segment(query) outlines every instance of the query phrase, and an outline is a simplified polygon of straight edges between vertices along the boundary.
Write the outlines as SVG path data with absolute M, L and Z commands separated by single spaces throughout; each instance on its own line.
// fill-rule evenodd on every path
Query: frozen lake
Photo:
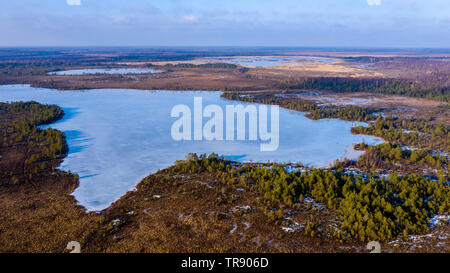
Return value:
M 241 102 L 230 101 L 220 98 L 221 92 L 197 92 L 120 90 L 58 91 L 49 89 L 35 88 L 25 85 L 0 86 L 0 101 L 4 102 L 33 100 L 42 103 L 59 105 L 67 113 L 63 119 L 48 126 L 65 132 L 69 147 L 69 153 L 60 168 L 80 175 L 80 186 L 75 190 L 74 195 L 78 202 L 89 210 L 100 210 L 105 208 L 135 186 L 144 177 L 158 170 L 172 165 L 176 160 L 183 159 L 189 152 L 202 153 L 215 153 L 236 158 L 242 161 L 265 162 L 269 161 L 286 162 L 299 162 L 318 167 L 327 166 L 336 159 L 344 157 L 353 159 L 360 154 L 352 149 L 352 144 L 361 142 L 372 143 L 380 142 L 375 137 L 356 135 L 349 133 L 353 123 L 332 119 L 314 121 L 305 117 L 303 113 L 280 109 L 279 118 L 280 137 L 278 150 L 273 152 L 261 152 L 259 141 L 174 141 L 171 136 L 171 126 L 178 119 L 171 117 L 172 106 L 182 104 L 193 107 L 194 97 L 202 97 L 204 106 L 211 104 L 219 105 L 225 109 L 225 105 L 246 104 Z
M 127 68 L 116 68 L 112 69 L 80 69 L 76 70 L 58 71 L 47 73 L 50 75 L 66 75 L 75 76 L 86 75 L 107 74 L 119 74 L 123 75 L 130 74 L 149 74 L 160 73 L 160 71 L 158 71 L 151 69 L 147 69 Z
M 239 57 L 217 58 L 205 58 L 200 60 L 213 63 L 217 62 L 222 63 L 229 63 L 236 64 L 244 66 L 257 67 L 263 67 L 278 66 L 294 64 L 300 62 L 310 61 L 319 62 L 327 62 L 331 63 L 334 60 L 327 58 L 312 57 L 292 56 L 261 56 L 257 57 Z

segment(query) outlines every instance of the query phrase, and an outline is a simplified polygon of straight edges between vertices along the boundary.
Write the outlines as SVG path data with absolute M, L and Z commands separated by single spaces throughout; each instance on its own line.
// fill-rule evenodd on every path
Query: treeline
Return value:
M 221 95 L 224 98 L 232 100 L 237 100 L 254 103 L 260 103 L 272 105 L 275 105 L 292 110 L 303 112 L 307 112 L 306 117 L 316 120 L 327 118 L 336 118 L 349 121 L 370 121 L 376 119 L 376 109 L 368 109 L 352 105 L 344 107 L 329 105 L 325 106 L 316 104 L 312 102 L 300 99 L 290 100 L 280 97 L 270 96 L 272 95 L 259 97 L 251 96 L 242 96 L 242 94 L 229 92 L 226 92 Z
M 47 68 L 50 68 L 56 66 L 61 66 L 66 65 L 66 63 L 61 61 L 52 61 L 50 62 L 6 62 L 0 63 L 0 69 L 7 69 L 7 70 L 20 68 L 23 69 Z
M 3 183 L 12 184 L 16 184 L 28 181 L 32 181 L 33 176 L 42 171 L 47 170 L 53 166 L 51 161 L 59 159 L 67 153 L 68 149 L 65 139 L 64 133 L 54 129 L 49 128 L 44 130 L 37 127 L 39 125 L 46 124 L 60 119 L 64 114 L 63 110 L 55 105 L 42 105 L 35 102 L 15 102 L 10 104 L 0 103 L 0 149 L 4 157 L 11 157 L 15 160 L 6 160 L 1 162 L 0 177 Z
M 423 173 L 423 167 L 429 167 L 438 170 L 438 176 L 441 182 L 444 182 L 448 180 L 448 174 L 449 162 L 447 157 L 435 153 L 430 150 L 424 149 L 416 149 L 412 150 L 403 148 L 397 144 L 385 143 L 373 146 L 368 145 L 364 143 L 362 143 L 355 146 L 356 149 L 367 151 L 358 160 L 355 164 L 359 168 L 369 170 L 373 168 L 383 168 L 387 164 L 395 164 L 403 166 L 412 165 L 420 166 L 420 173 Z
M 33 125 L 38 125 L 47 124 L 55 121 L 60 119 L 64 115 L 64 111 L 56 105 L 43 105 L 33 101 L 28 102 L 24 102 L 0 103 L 0 112 L 6 115 L 20 116 L 24 119 L 29 123 Z
M 371 68 L 380 71 L 390 71 L 398 75 L 402 80 L 412 82 L 417 87 L 429 90 L 438 90 L 442 88 L 449 90 L 450 84 L 450 79 L 448 75 L 450 74 L 450 64 L 448 57 L 432 57 L 426 56 L 402 57 L 398 56 L 396 57 L 355 57 L 354 61 L 364 65 L 369 64 Z
M 416 56 L 412 57 L 406 56 L 384 57 L 366 56 L 359 56 L 357 57 L 343 57 L 342 59 L 347 60 L 345 61 L 360 62 L 365 62 L 363 63 L 370 62 L 391 61 L 419 61 L 421 62 L 429 60 L 449 60 L 450 58 L 448 57 L 440 57 L 420 56 Z
M 374 123 L 370 123 L 368 127 L 358 126 L 352 128 L 352 132 L 356 134 L 374 135 L 380 137 L 393 143 L 406 145 L 424 149 L 428 149 L 444 151 L 448 153 L 450 152 L 450 144 L 448 140 L 450 139 L 450 127 L 441 123 L 432 124 L 430 120 L 411 118 L 389 116 L 384 118 L 380 116 L 378 116 Z
M 395 117 L 391 115 L 384 117 L 380 114 L 376 114 L 381 110 L 377 109 L 364 108 L 352 105 L 344 106 L 324 105 L 320 105 L 298 98 L 284 98 L 271 93 L 261 94 L 247 94 L 228 92 L 222 94 L 223 98 L 254 103 L 259 103 L 275 105 L 288 109 L 307 113 L 305 116 L 312 119 L 335 118 L 350 121 L 359 121 L 370 122 L 368 127 L 362 126 L 357 126 L 352 128 L 352 133 L 377 136 L 394 143 L 401 144 L 426 149 L 450 152 L 450 126 L 437 122 L 431 117 L 426 118 L 406 117 Z
M 72 68 L 85 67 L 89 67 L 93 68 L 98 67 L 107 67 L 107 65 L 103 62 L 77 61 L 63 60 L 56 60 L 52 61 L 37 61 L 15 62 L 0 62 L 0 76 L 26 76 L 45 75 L 50 72 L 61 70 L 66 70 Z
M 306 197 L 310 197 L 319 202 L 326 204 L 328 208 L 335 210 L 339 213 L 341 223 L 339 229 L 330 231 L 337 239 L 354 239 L 364 241 L 374 240 L 385 241 L 391 240 L 397 237 L 426 232 L 430 224 L 430 217 L 436 214 L 448 214 L 450 203 L 449 185 L 439 182 L 433 182 L 429 179 L 416 175 L 403 176 L 391 175 L 387 179 L 369 175 L 365 177 L 346 173 L 341 170 L 310 169 L 287 172 L 281 167 L 258 167 L 247 164 L 241 165 L 223 160 L 215 154 L 209 156 L 203 155 L 199 156 L 190 154 L 187 161 L 179 162 L 172 168 L 179 173 L 194 173 L 209 172 L 217 176 L 224 183 L 238 187 L 245 187 L 263 195 L 266 200 L 292 206 L 301 201 Z
M 424 88 L 419 85 L 407 80 L 376 78 L 378 79 L 360 78 L 326 77 L 322 77 L 320 78 L 306 78 L 281 82 L 278 87 L 282 89 L 321 90 L 329 90 L 337 92 L 368 92 L 386 94 L 391 94 L 404 95 L 413 97 L 424 98 L 448 102 L 450 101 L 450 89 L 447 87 L 434 88 L 430 89 Z

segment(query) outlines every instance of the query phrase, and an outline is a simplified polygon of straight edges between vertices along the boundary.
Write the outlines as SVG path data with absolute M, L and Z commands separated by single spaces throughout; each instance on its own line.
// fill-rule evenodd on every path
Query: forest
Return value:
M 414 173 L 423 174 L 425 169 L 437 170 L 436 174 L 440 182 L 448 181 L 449 177 L 448 176 L 449 162 L 447 157 L 426 149 L 410 149 L 402 147 L 400 144 L 384 143 L 373 146 L 362 143 L 354 146 L 356 149 L 366 151 L 356 162 L 351 162 L 350 165 L 354 165 L 361 169 L 368 171 L 376 169 L 397 169 L 400 167 L 407 167 L 411 170 L 410 173 Z
M 61 108 L 56 105 L 43 105 L 33 101 L 29 102 L 22 102 L 0 103 L 0 114 L 10 116 L 10 118 L 14 117 L 20 119 L 24 119 L 26 122 L 36 126 L 39 125 L 48 124 L 60 119 L 64 116 L 64 112 Z
M 399 117 L 394 117 L 390 115 L 384 118 L 379 115 L 374 123 L 370 123 L 368 127 L 358 126 L 352 128 L 352 132 L 356 134 L 362 134 L 379 136 L 391 142 L 424 149 L 431 149 L 437 151 L 450 152 L 450 144 L 448 141 L 450 138 L 450 127 L 439 122 L 434 124 L 430 120 L 413 118 Z
M 190 154 L 185 161 L 178 161 L 173 170 L 179 173 L 197 173 L 210 172 L 226 184 L 246 188 L 259 193 L 268 201 L 282 204 L 288 207 L 294 207 L 307 196 L 319 202 L 326 204 L 329 209 L 337 211 L 340 216 L 340 227 L 333 231 L 333 237 L 342 240 L 357 240 L 364 241 L 377 240 L 385 242 L 399 236 L 405 236 L 426 232 L 430 225 L 430 218 L 437 214 L 449 213 L 450 197 L 449 187 L 447 183 L 433 181 L 415 174 L 400 176 L 393 174 L 386 178 L 381 178 L 375 175 L 358 175 L 345 173 L 341 168 L 332 170 L 308 168 L 288 172 L 281 166 L 264 167 L 247 164 L 238 164 L 224 160 L 216 154 L 202 155 Z
M 424 87 L 414 81 L 401 79 L 367 78 L 324 77 L 323 77 L 319 78 L 308 78 L 284 81 L 279 84 L 279 88 L 283 89 L 316 90 L 328 90 L 338 92 L 366 92 L 386 94 L 406 95 L 407 96 L 423 98 L 447 102 L 450 101 L 450 86 L 432 87 Z
M 12 103 L 0 103 L 0 116 L 3 121 L 0 125 L 0 149 L 3 158 L 0 162 L 0 180 L 2 184 L 16 184 L 28 181 L 32 181 L 32 177 L 40 172 L 48 169 L 51 161 L 61 159 L 68 151 L 64 133 L 54 129 L 49 128 L 40 130 L 37 126 L 50 123 L 59 119 L 64 115 L 64 111 L 56 105 L 44 105 L 34 102 L 14 102 Z M 22 159 L 18 162 L 15 160 L 7 160 L 11 157 L 18 157 Z

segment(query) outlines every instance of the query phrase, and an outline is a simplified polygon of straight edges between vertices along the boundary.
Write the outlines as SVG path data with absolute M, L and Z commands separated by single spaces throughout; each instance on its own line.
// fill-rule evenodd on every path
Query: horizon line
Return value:
M 429 46 L 425 47 L 403 46 L 295 46 L 281 45 L 277 46 L 269 45 L 0 45 L 0 49 L 17 48 L 258 48 L 291 49 L 369 49 L 390 50 L 394 49 L 399 50 L 450 50 L 450 47 Z

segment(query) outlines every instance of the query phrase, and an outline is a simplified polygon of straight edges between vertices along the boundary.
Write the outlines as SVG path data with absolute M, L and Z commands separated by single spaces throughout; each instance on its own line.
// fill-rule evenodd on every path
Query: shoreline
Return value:
M 348 151 L 350 147 L 351 150 L 353 146 L 359 143 L 352 143 L 343 149 L 342 155 L 338 156 L 334 159 L 328 161 L 318 165 L 310 164 L 305 165 L 301 162 L 296 161 L 288 162 L 281 161 L 275 162 L 271 162 L 271 164 L 284 165 L 300 165 L 307 166 L 311 168 L 323 169 L 327 169 L 332 168 L 334 163 L 337 160 L 342 160 L 347 157 L 347 158 L 353 160 L 357 160 L 360 155 L 355 158 L 348 158 Z M 121 198 L 128 192 L 133 190 L 144 178 L 157 172 L 157 170 L 154 172 L 146 172 L 141 178 L 136 181 L 136 183 L 121 195 L 109 203 L 109 205 L 104 208 L 99 209 L 91 208 L 82 204 L 77 198 L 77 204 L 84 207 L 87 212 L 100 212 L 106 209 Z M 307 112 L 296 111 L 291 109 L 285 109 L 290 112 L 294 112 L 302 115 L 308 119 L 312 121 L 317 121 L 307 116 Z M 255 161 L 236 161 L 242 163 L 246 163 L 246 162 L 258 165 L 268 163 L 264 161 L 259 162 Z M 36 89 L 41 89 L 38 87 L 33 87 L 29 84 L 23 84 L 21 85 L 5 85 L 7 86 L 30 87 Z M 58 167 L 59 170 L 64 171 L 72 171 L 69 169 L 62 169 L 61 165 L 64 161 L 68 154 L 62 159 L 62 160 Z M 345 122 L 350 122 L 336 118 L 327 118 L 323 120 L 337 120 Z M 107 91 L 110 89 L 93 89 L 89 90 L 86 90 L 86 92 L 91 91 L 98 90 L 103 91 Z M 218 93 L 219 96 L 225 92 L 221 91 L 205 91 L 208 92 Z M 180 92 L 206 92 L 204 91 L 177 91 Z M 173 166 L 174 162 L 173 162 L 163 169 L 169 168 Z M 64 92 L 55 89 L 51 89 L 51 91 Z M 144 90 L 152 92 L 157 90 Z M 161 93 L 167 90 L 160 90 Z M 231 101 L 240 102 L 237 100 L 233 100 Z M 51 124 L 48 124 L 50 128 L 52 127 Z M 308 161 L 306 158 L 302 161 Z M 224 98 L 222 99 L 229 100 L 228 98 Z M 75 91 L 78 92 L 83 92 L 85 91 Z M 136 91 L 141 91 L 143 90 L 134 90 Z M 75 197 L 74 193 L 71 195 Z M 135 89 L 127 89 L 129 90 L 133 90 Z M 68 91 L 73 91 L 71 90 L 65 90 Z
M 100 211 L 88 211 L 82 206 L 77 203 L 76 199 L 72 196 L 73 191 L 66 192 L 67 197 L 62 196 L 61 198 L 68 198 L 72 203 L 74 207 L 70 208 L 65 207 L 64 209 L 77 210 L 81 210 L 84 221 L 88 219 L 95 219 L 97 228 L 88 231 L 89 235 L 82 241 L 83 249 L 90 253 L 97 252 L 107 252 L 111 251 L 116 252 L 133 252 L 134 243 L 127 244 L 126 242 L 133 240 L 132 234 L 140 231 L 135 228 L 140 223 L 147 223 L 158 227 L 152 234 L 159 236 L 168 232 L 164 223 L 166 218 L 159 218 L 168 216 L 162 216 L 169 214 L 168 210 L 172 210 L 171 203 L 183 197 L 185 201 L 177 201 L 182 207 L 171 213 L 178 213 L 178 217 L 183 223 L 194 216 L 185 215 L 183 211 L 187 208 L 188 212 L 193 209 L 188 205 L 181 205 L 185 202 L 191 202 L 190 196 L 183 194 L 187 186 L 195 197 L 197 191 L 201 190 L 199 194 L 204 197 L 195 200 L 199 200 L 196 207 L 203 209 L 207 213 L 205 217 L 209 217 L 212 204 L 205 207 L 202 200 L 208 196 L 214 200 L 215 197 L 213 193 L 221 188 L 214 179 L 201 176 L 200 177 L 179 173 L 173 171 L 181 165 L 175 164 L 148 175 L 137 183 L 135 187 L 110 204 L 108 207 Z M 251 212 L 251 216 L 253 220 L 248 220 L 246 214 L 250 212 L 244 212 L 243 219 L 246 223 L 250 221 L 251 232 L 252 236 L 274 236 L 273 234 L 281 234 L 290 238 L 290 232 L 286 232 L 293 224 L 300 222 L 298 218 L 305 213 L 309 216 L 311 212 L 301 212 L 301 214 L 287 218 L 287 223 L 280 226 L 271 226 L 270 232 L 266 230 L 268 223 L 259 218 L 263 215 L 259 208 L 256 212 Z M 236 224 L 238 230 L 232 234 L 229 233 L 229 224 L 233 230 L 237 218 L 233 217 L 221 222 L 213 222 L 213 227 L 220 223 L 221 227 L 217 232 L 217 236 L 225 236 L 222 241 L 227 242 L 227 238 L 238 236 L 242 231 L 240 223 Z M 365 245 L 355 240 L 346 241 L 341 243 L 333 241 L 327 242 L 325 248 L 314 250 L 320 252 L 327 251 L 345 251 L 339 247 L 355 246 L 362 251 Z M 242 201 L 242 208 L 249 204 L 252 211 L 258 206 L 254 199 L 253 194 Z M 309 240 L 307 244 L 311 246 L 305 247 L 287 248 L 292 250 L 297 249 L 298 252 L 305 251 L 314 244 L 321 241 L 320 237 Z M 235 251 L 244 252 L 258 252 L 252 246 L 242 245 Z M 407 248 L 394 248 L 386 246 L 390 251 L 399 252 L 408 251 Z M 173 243 L 174 238 L 169 239 L 168 235 L 164 235 L 164 243 L 169 245 Z M 307 197 L 305 200 L 305 204 L 309 202 L 318 207 L 322 206 Z M 433 236 L 439 236 L 444 231 L 433 228 Z M 271 250 L 277 252 L 283 252 L 288 249 L 278 247 Z M 259 225 L 265 226 L 262 230 L 252 230 Z M 401 238 L 395 238 L 399 245 L 403 245 Z M 101 239 L 102 232 L 105 232 L 107 239 Z M 243 194 L 240 188 L 234 189 L 241 195 Z M 333 213 L 332 209 L 326 208 L 326 213 Z M 233 165 L 244 166 L 244 163 L 232 163 Z M 198 251 L 207 251 L 208 248 L 198 248 Z M 300 232 L 295 232 L 296 236 L 302 236 Z M 204 184 L 198 185 L 197 181 L 203 181 Z M 225 210 L 231 209 L 233 211 L 235 207 L 228 208 L 228 205 Z M 206 221 L 201 218 L 194 218 L 200 221 Z M 155 249 L 156 252 L 161 251 L 160 247 Z M 69 237 L 66 241 L 73 240 L 73 237 Z M 196 236 L 202 236 L 200 231 Z M 240 240 L 235 243 L 240 246 Z M 321 171 L 314 168 L 310 170 Z M 211 232 L 208 225 L 208 233 Z M 79 185 L 78 179 L 75 183 Z M 184 186 L 180 188 L 179 183 Z M 286 240 L 278 239 L 284 242 Z M 270 249 L 270 243 L 267 247 Z M 51 188 L 51 192 L 55 191 Z M 24 198 L 28 198 L 26 194 Z M 188 206 L 183 210 L 182 208 Z

